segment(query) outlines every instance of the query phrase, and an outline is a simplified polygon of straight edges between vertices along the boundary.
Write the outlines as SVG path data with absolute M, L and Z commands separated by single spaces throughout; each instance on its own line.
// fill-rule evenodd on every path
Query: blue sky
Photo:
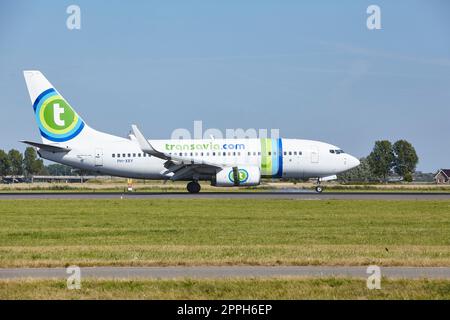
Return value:
M 22 74 L 23 69 L 38 69 L 42 71 L 89 125 L 97 129 L 124 136 L 129 132 L 131 123 L 137 123 L 149 138 L 169 138 L 174 129 L 183 127 L 193 130 L 193 120 L 203 120 L 203 128 L 279 128 L 282 137 L 315 139 L 332 143 L 359 157 L 369 154 L 376 139 L 407 139 L 413 143 L 420 157 L 419 170 L 433 171 L 441 167 L 450 167 L 450 18 L 450 1 L 399 1 L 128 1 L 23 1 L 1 0 L 0 5 L 0 91 L 3 99 L 0 108 L 0 149 L 23 148 L 18 139 L 40 140 Z M 369 31 L 366 27 L 366 8 L 371 4 L 380 5 L 382 30 Z M 67 30 L 66 25 L 66 7 L 75 3 L 81 7 L 81 30 Z

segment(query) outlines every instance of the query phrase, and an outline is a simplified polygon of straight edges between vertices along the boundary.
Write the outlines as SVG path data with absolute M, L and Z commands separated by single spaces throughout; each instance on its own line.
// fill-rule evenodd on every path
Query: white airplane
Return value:
M 262 178 L 290 178 L 294 179 L 317 178 L 316 192 L 323 192 L 320 182 L 336 179 L 335 175 L 360 165 L 358 159 L 346 153 L 339 147 L 318 141 L 294 139 L 237 139 L 147 140 L 135 125 L 131 125 L 133 133 L 125 138 L 104 133 L 89 127 L 63 97 L 39 71 L 24 71 L 25 79 L 42 139 L 42 143 L 27 141 L 20 141 L 35 147 L 42 158 L 81 169 L 95 171 L 99 173 L 127 178 L 188 181 L 187 190 L 191 193 L 197 193 L 201 190 L 198 181 L 210 181 L 213 186 L 229 187 L 236 186 L 255 186 L 260 184 Z

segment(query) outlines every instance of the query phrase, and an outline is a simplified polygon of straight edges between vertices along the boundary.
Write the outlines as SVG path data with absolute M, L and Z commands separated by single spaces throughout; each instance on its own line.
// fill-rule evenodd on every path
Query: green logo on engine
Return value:
M 248 171 L 244 169 L 238 169 L 238 173 L 239 183 L 243 183 L 247 181 L 249 177 Z M 228 177 L 231 182 L 234 182 L 234 171 L 232 170 L 229 171 Z

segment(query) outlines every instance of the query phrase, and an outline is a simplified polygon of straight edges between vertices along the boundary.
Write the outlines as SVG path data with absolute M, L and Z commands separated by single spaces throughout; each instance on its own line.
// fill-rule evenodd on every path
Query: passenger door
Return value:
M 310 153 L 311 159 L 311 163 L 315 164 L 319 163 L 319 150 L 317 146 L 311 146 L 311 155 Z
M 95 166 L 103 166 L 103 150 L 100 148 L 96 148 L 95 151 Z

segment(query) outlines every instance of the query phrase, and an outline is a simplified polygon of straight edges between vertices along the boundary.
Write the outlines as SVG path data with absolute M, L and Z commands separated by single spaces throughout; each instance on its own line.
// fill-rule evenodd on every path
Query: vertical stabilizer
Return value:
M 36 119 L 43 142 L 52 144 L 69 141 L 77 137 L 87 125 L 76 112 L 51 84 L 40 71 L 24 71 L 24 75 Z

